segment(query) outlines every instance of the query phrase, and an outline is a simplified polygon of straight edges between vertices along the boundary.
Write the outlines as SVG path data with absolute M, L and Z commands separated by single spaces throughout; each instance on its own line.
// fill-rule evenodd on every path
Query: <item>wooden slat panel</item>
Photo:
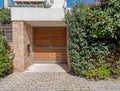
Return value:
M 57 29 L 58 31 L 55 30 L 51 31 L 51 45 L 54 46 L 60 46 L 58 45 L 65 46 L 66 44 L 66 32 L 64 28 L 59 28 Z
M 35 60 L 48 60 L 49 58 L 49 53 L 44 53 L 40 52 L 38 53 L 35 52 L 34 57 Z
M 34 31 L 34 45 L 37 46 L 48 46 L 49 44 L 49 30 L 48 30 L 41 28 L 35 28 Z
M 12 42 L 12 24 L 5 24 L 4 26 L 2 25 L 1 24 L 0 31 L 1 29 L 4 33 L 4 34 L 7 38 L 8 42 Z
M 34 60 L 39 60 L 37 61 L 41 60 L 44 61 L 48 60 L 47 61 L 51 60 L 56 61 L 64 61 L 66 60 L 66 56 L 67 54 L 65 46 L 66 46 L 66 32 L 65 28 L 61 27 L 55 27 L 51 28 L 53 27 L 48 28 L 42 27 L 36 27 L 38 28 L 34 28 L 34 46 L 40 47 L 40 48 L 35 48 L 34 51 L 35 52 L 34 56 Z M 42 49 L 41 46 L 43 47 Z M 58 48 L 55 47 L 57 46 Z
M 62 49 L 38 49 L 42 51 L 36 52 L 35 51 L 34 58 L 35 60 L 39 60 L 46 61 L 44 60 L 50 61 L 48 60 L 61 61 L 65 61 L 66 59 L 66 50 Z
M 66 31 L 64 27 L 55 27 L 51 28 L 50 26 L 50 28 L 42 27 L 36 27 L 38 28 L 34 28 L 34 45 L 37 46 L 65 46 L 66 44 Z

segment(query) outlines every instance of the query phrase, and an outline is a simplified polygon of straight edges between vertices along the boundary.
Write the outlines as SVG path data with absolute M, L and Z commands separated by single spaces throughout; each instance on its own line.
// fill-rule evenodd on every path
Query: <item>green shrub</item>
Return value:
M 4 8 L 0 8 L 0 23 L 4 24 L 12 22 L 11 21 L 11 19 L 10 16 L 11 18 L 10 13 L 10 9 Z
M 100 61 L 95 64 L 95 65 L 88 67 L 88 72 L 87 70 L 86 77 L 88 78 L 101 79 L 106 78 L 104 77 L 110 76 L 110 63 L 106 63 L 106 61 L 104 60 L 98 60 Z
M 9 45 L 8 45 L 5 35 L 4 37 L 1 31 L 0 32 L 0 77 L 4 76 L 12 72 L 13 65 L 12 62 L 11 50 Z
M 79 3 L 72 7 L 71 11 L 68 11 L 66 15 L 65 20 L 68 26 L 69 30 L 69 39 L 70 37 L 69 43 L 69 47 L 70 59 L 72 67 L 73 72 L 78 75 L 84 76 L 87 78 L 89 78 L 102 79 L 112 75 L 116 75 L 120 74 L 120 61 L 119 63 L 120 56 L 117 55 L 120 55 L 120 45 L 120 1 L 118 0 L 102 0 L 102 3 L 98 5 L 91 6 L 84 4 Z M 115 58 L 111 58 L 112 54 Z
M 111 63 L 110 64 L 111 73 L 115 76 L 116 74 L 116 76 L 119 75 L 120 75 L 120 53 L 119 49 L 114 52 L 116 53 L 113 53 L 106 58 L 107 62 Z
M 116 62 L 116 66 L 114 70 L 113 71 L 114 73 L 120 75 L 120 60 Z

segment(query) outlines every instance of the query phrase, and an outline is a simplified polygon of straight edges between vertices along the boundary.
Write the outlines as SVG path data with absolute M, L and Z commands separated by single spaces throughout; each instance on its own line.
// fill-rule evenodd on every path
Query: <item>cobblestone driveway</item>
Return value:
M 5 78 L 0 80 L 0 91 L 120 91 L 120 80 L 116 81 L 118 80 L 106 81 L 88 81 L 82 78 L 77 77 L 64 72 L 62 73 L 29 73 L 25 72 L 23 73 L 14 73 L 6 77 Z

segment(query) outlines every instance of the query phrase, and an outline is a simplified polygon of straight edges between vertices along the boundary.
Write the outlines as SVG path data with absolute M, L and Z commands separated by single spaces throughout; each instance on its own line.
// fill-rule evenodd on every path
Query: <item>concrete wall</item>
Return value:
M 11 10 L 11 17 L 12 21 L 63 21 L 63 20 L 65 16 L 64 9 L 63 7 L 66 7 L 66 0 L 54 0 L 54 2 L 51 6 L 50 8 L 46 8 L 34 7 L 12 7 Z M 17 2 L 18 1 L 24 2 L 25 1 L 30 1 L 28 2 L 33 1 L 38 1 L 36 0 L 13 0 Z M 47 0 L 48 3 L 50 3 L 50 0 Z
M 51 8 L 61 8 L 66 7 L 66 0 L 54 0 L 54 5 L 53 3 Z M 50 2 L 50 0 L 46 0 L 49 2 Z
M 63 8 L 34 8 L 30 7 L 32 8 L 28 7 L 30 8 L 25 7 L 21 8 L 23 7 L 12 7 L 11 10 L 11 17 L 12 21 L 63 21 L 64 16 L 65 16 Z
M 12 48 L 14 52 L 15 56 L 13 62 L 14 66 L 14 70 L 17 71 L 24 71 L 31 63 L 32 65 L 32 27 L 29 25 L 23 22 L 13 22 L 12 26 L 13 28 L 13 41 Z M 27 45 L 30 44 L 30 52 L 28 53 Z

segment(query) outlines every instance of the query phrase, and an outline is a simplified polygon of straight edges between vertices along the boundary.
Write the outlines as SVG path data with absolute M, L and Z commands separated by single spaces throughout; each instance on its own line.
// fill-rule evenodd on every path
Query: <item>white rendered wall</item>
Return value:
M 64 15 L 65 17 L 64 10 L 63 8 L 41 8 L 27 7 L 29 8 L 25 7 L 12 7 L 11 10 L 11 17 L 12 21 L 63 21 Z
M 51 8 L 62 8 L 66 6 L 66 0 L 54 0 L 54 5 L 53 3 Z M 46 0 L 49 2 L 50 2 L 50 0 Z
M 4 0 L 4 7 L 7 8 L 8 8 L 8 0 Z
M 54 0 L 54 4 L 51 4 L 53 5 L 49 8 L 32 7 L 12 7 L 11 10 L 11 17 L 12 21 L 63 21 L 64 17 L 65 17 L 64 8 L 66 5 L 66 0 Z M 38 1 L 36 0 L 26 0 L 28 1 Z M 50 1 L 51 0 L 47 0 L 48 4 Z M 24 0 L 19 0 L 20 1 L 26 1 Z M 18 0 L 14 0 L 14 1 L 18 1 Z

